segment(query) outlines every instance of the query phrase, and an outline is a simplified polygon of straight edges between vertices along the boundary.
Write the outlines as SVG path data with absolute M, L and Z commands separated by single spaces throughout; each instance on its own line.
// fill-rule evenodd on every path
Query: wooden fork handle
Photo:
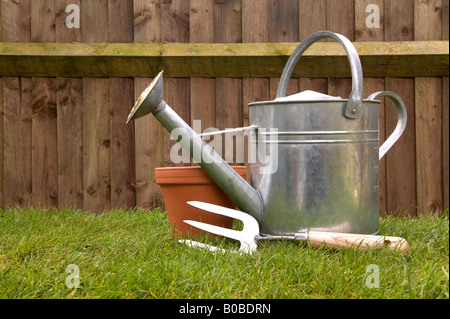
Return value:
M 330 248 L 354 248 L 363 250 L 372 249 L 378 249 L 388 247 L 390 250 L 403 252 L 409 249 L 409 245 L 407 241 L 400 237 L 369 235 L 357 234 L 339 233 L 325 232 L 309 231 L 308 239 L 311 245 L 315 247 L 323 245 Z

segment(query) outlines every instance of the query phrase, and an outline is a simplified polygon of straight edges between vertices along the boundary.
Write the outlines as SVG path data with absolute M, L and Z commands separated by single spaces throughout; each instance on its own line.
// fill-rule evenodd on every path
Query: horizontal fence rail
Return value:
M 244 43 L 222 44 L 187 43 L 160 43 L 156 44 L 126 43 L 0 43 L 0 76 L 41 76 L 64 77 L 147 77 L 156 75 L 160 70 L 164 70 L 166 77 L 275 77 L 280 75 L 286 62 L 298 43 Z M 449 76 L 449 41 L 414 41 L 410 42 L 360 42 L 354 43 L 360 57 L 365 77 L 408 77 Z M 340 43 L 314 43 L 303 55 L 293 72 L 293 77 L 351 77 L 347 56 Z

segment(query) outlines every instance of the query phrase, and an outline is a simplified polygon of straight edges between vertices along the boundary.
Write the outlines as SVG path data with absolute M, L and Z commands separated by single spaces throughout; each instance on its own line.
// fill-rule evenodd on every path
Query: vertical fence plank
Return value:
M 97 213 L 110 208 L 111 190 L 110 161 L 110 123 L 109 100 L 110 95 L 109 86 L 109 79 L 101 78 L 83 78 L 83 173 L 83 209 Z M 81 0 L 81 13 L 82 39 L 84 43 L 101 42 L 108 42 L 108 32 L 109 28 L 108 15 L 108 0 L 102 0 L 92 1 L 88 0 Z
M 58 167 L 57 150 L 57 130 L 56 97 L 56 78 L 52 78 L 48 77 L 44 78 L 39 77 L 33 79 L 32 98 L 32 108 L 33 112 L 32 125 L 32 140 L 33 144 L 32 153 L 32 176 L 33 198 L 33 205 L 45 207 L 54 207 L 58 205 L 58 182 L 57 171 Z M 53 0 L 36 0 L 31 2 L 31 42 L 55 42 L 56 38 L 55 27 L 55 9 Z
M 417 183 L 418 209 L 423 214 L 432 214 L 443 210 L 443 183 L 442 179 L 443 173 L 443 164 L 441 151 L 443 146 L 442 131 L 442 79 L 433 77 L 415 78 L 416 126 L 416 144 L 417 174 Z M 441 40 L 442 36 L 442 0 L 417 0 L 414 4 L 414 40 Z
M 32 121 L 31 98 L 31 78 L 8 77 L 4 77 L 3 82 L 3 110 L 4 114 L 3 121 L 3 136 L 4 140 L 3 161 L 3 203 L 6 208 L 15 205 L 25 207 L 31 203 L 32 183 L 32 172 L 31 168 L 32 148 L 31 121 Z M 29 42 L 31 34 L 31 0 L 25 0 L 20 2 L 2 1 L 2 41 L 7 42 Z
M 82 112 L 83 108 L 82 103 L 82 79 L 78 78 L 57 78 L 57 109 L 58 141 L 58 188 L 59 208 L 70 208 L 68 207 L 83 209 L 83 129 L 82 122 L 83 116 Z
M 444 210 L 449 208 L 449 134 L 449 77 L 442 77 L 442 90 L 443 98 L 442 96 L 443 117 L 442 122 L 443 120 L 443 182 Z M 442 40 L 449 40 L 449 1 L 442 1 L 442 23 L 443 27 L 442 34 Z
M 165 42 L 189 42 L 189 1 L 181 0 L 175 0 L 171 1 L 161 1 L 161 40 Z M 175 111 L 182 118 L 188 123 L 190 123 L 190 78 L 165 78 L 164 85 L 164 97 L 167 102 Z M 170 139 L 170 133 L 164 130 L 164 166 L 173 166 L 175 165 L 170 156 L 170 150 L 176 141 Z M 188 165 L 188 163 L 181 163 L 181 165 Z
M 135 144 L 136 178 L 136 206 L 147 208 L 164 205 L 159 186 L 155 183 L 155 177 L 154 168 L 164 166 L 163 128 L 153 116 L 149 115 L 135 120 Z M 149 43 L 161 41 L 161 34 L 160 5 L 159 0 L 147 1 L 149 0 L 134 0 L 134 41 L 141 43 Z M 149 78 L 135 78 L 135 100 L 152 80 Z
M 299 0 L 271 0 L 270 9 L 270 20 L 269 37 L 277 42 L 287 42 L 298 41 L 299 23 Z
M 0 209 L 4 208 L 3 192 L 4 194 L 4 160 L 4 137 L 3 132 L 4 124 L 4 120 L 3 97 L 3 77 L 0 77 Z M 0 10 L 0 18 L 1 16 L 1 8 Z M 1 23 L 0 25 L 0 30 L 1 28 Z M 0 5 L 1 7 L 1 3 L 0 1 Z M 1 38 L 1 33 L 0 36 Z
M 270 0 L 269 33 L 269 38 L 270 42 L 299 42 L 299 4 L 298 0 Z M 287 88 L 286 95 L 294 94 L 299 92 L 299 78 L 291 78 Z M 273 99 L 275 98 L 280 78 L 270 78 L 270 98 Z
M 132 78 L 110 78 L 110 122 L 111 144 L 111 208 L 132 207 L 136 206 L 135 184 L 136 186 L 135 175 L 134 122 L 125 125 L 129 111 L 134 102 L 134 83 Z M 109 41 L 114 43 L 133 42 L 133 31 L 134 27 L 133 18 L 133 0 L 109 0 Z
M 384 41 L 384 0 L 378 0 L 374 1 L 370 0 L 355 0 L 355 41 Z M 387 210 L 387 203 L 388 199 L 387 188 L 386 158 L 383 158 L 379 164 L 379 188 L 381 213 L 385 214 Z M 364 90 L 363 97 L 366 97 L 372 93 L 379 91 L 384 91 L 385 86 L 384 79 L 378 78 L 364 78 Z M 379 28 L 369 27 L 366 22 L 368 13 L 365 12 L 368 5 L 375 5 L 379 13 L 380 13 L 378 22 Z M 379 113 L 379 128 L 380 132 L 379 136 L 381 143 L 386 139 L 385 130 L 386 108 L 384 104 L 385 100 L 383 97 Z
M 190 116 L 192 124 L 194 120 L 199 120 L 201 124 L 201 132 L 208 128 L 214 128 L 216 124 L 215 119 L 215 79 L 211 78 L 190 78 L 190 96 L 191 112 Z M 190 34 L 190 42 L 197 43 L 214 43 L 214 1 L 192 0 L 190 2 L 189 28 Z
M 407 126 L 402 136 L 386 155 L 387 159 L 387 203 L 388 205 L 387 212 L 391 215 L 398 213 L 406 213 L 411 216 L 415 216 L 417 203 L 416 198 L 416 179 L 415 138 L 415 121 L 414 110 L 415 106 L 414 95 L 414 80 L 409 78 L 386 78 L 386 90 L 392 91 L 398 94 L 403 100 L 407 109 Z M 386 136 L 392 133 L 397 122 L 396 113 L 396 108 L 392 101 L 386 98 L 386 113 L 388 114 L 386 124 Z
M 80 8 L 80 0 L 55 0 L 55 9 L 56 17 L 55 21 L 56 43 L 66 43 L 81 42 L 81 22 L 79 26 L 71 25 L 75 20 L 75 13 L 76 13 L 70 5 L 74 5 Z M 72 19 L 67 20 L 68 16 L 71 15 Z M 66 9 L 72 10 L 66 13 Z
M 3 97 L 3 77 L 0 77 L 0 209 L 4 208 L 3 192 L 4 190 L 4 174 L 3 176 L 4 168 L 4 160 L 3 156 L 4 152 L 4 139 L 3 132 L 4 120 Z M 3 4 L 0 0 L 0 41 L 2 41 L 2 21 L 3 17 L 2 10 Z
M 449 208 L 449 134 L 449 77 L 442 77 L 442 92 L 443 120 L 443 174 L 443 208 L 444 210 Z
M 401 211 L 406 212 L 411 216 L 415 216 L 417 204 L 416 193 L 415 122 L 414 79 L 410 78 L 386 78 L 385 83 L 386 90 L 393 91 L 397 93 L 404 100 L 407 110 L 408 115 L 407 120 L 407 126 L 401 138 L 387 154 L 387 190 L 388 196 L 387 209 L 390 214 Z M 410 41 L 414 40 L 414 0 L 394 1 L 396 0 L 385 0 L 385 41 Z M 387 118 L 386 127 L 386 134 L 392 132 L 396 124 L 396 118 L 391 116 Z M 395 105 L 388 99 L 386 99 L 386 109 L 391 112 L 395 112 Z
M 58 204 L 59 208 L 66 208 L 71 207 L 79 209 L 83 209 L 83 154 L 82 135 L 83 131 L 82 122 L 82 79 L 78 78 L 68 78 L 58 77 L 56 90 L 57 116 L 57 134 L 58 156 Z M 81 42 L 81 28 L 69 28 L 66 24 L 66 18 L 68 15 L 65 10 L 68 5 L 72 4 L 80 6 L 80 1 L 68 0 L 55 0 L 56 22 L 56 42 L 61 43 Z
M 83 78 L 83 173 L 83 183 L 84 187 L 83 204 L 83 209 L 97 213 L 110 208 L 110 157 L 109 100 L 109 80 L 105 79 Z
M 216 78 L 216 125 L 219 129 L 232 128 L 242 126 L 242 78 Z M 219 43 L 238 43 L 242 42 L 242 21 L 241 17 L 242 7 L 240 0 L 229 0 L 231 1 L 215 0 L 215 41 Z M 224 152 L 221 156 L 229 163 L 234 164 L 242 164 L 245 160 L 241 159 L 238 163 L 235 154 L 236 147 L 233 146 L 234 143 L 226 143 L 230 136 L 225 134 L 224 139 Z
M 299 40 L 301 41 L 313 33 L 318 31 L 327 30 L 327 21 L 326 0 L 303 0 L 299 2 Z M 328 86 L 326 78 L 300 78 L 300 88 L 302 91 L 307 90 L 311 90 L 327 94 L 328 90 L 327 86 Z
M 342 34 L 351 41 L 355 40 L 354 34 L 355 12 L 353 0 L 327 0 L 327 29 L 330 31 Z M 349 96 L 352 88 L 351 79 L 333 78 L 328 78 L 328 91 L 330 95 L 340 96 L 346 98 Z M 329 41 L 335 42 L 335 40 L 327 39 Z
M 269 41 L 269 24 L 270 4 L 270 0 L 242 0 L 242 43 L 264 43 Z
M 57 207 L 58 201 L 57 168 L 57 143 L 56 136 L 57 132 L 56 113 L 56 78 L 34 78 L 32 89 L 32 109 L 33 113 L 32 122 L 32 200 L 33 205 L 37 207 Z
M 216 78 L 216 124 L 220 130 L 242 126 L 242 79 L 234 78 Z M 235 165 L 242 165 L 244 162 L 244 158 L 236 158 L 237 145 L 241 145 L 235 140 L 241 138 L 240 134 L 233 137 L 232 134 L 223 134 L 223 148 L 222 157 L 229 163 Z
M 425 214 L 437 213 L 443 210 L 442 175 L 442 156 L 441 152 L 442 148 L 442 105 L 441 78 L 416 78 L 415 83 L 416 119 L 416 132 L 417 182 L 418 208 L 420 213 Z
M 270 12 L 269 8 L 270 0 L 242 0 L 242 42 L 247 43 L 264 43 L 269 41 L 269 16 Z M 270 82 L 269 78 L 243 78 L 243 125 L 245 126 L 249 125 L 249 111 L 248 104 L 252 102 L 261 101 L 266 101 L 270 99 Z
M 31 167 L 32 157 L 32 146 L 31 123 L 32 119 L 31 100 L 31 79 L 27 78 L 11 77 L 4 77 L 4 84 L 3 96 L 4 106 L 4 150 L 4 207 L 16 206 L 26 207 L 30 205 L 32 197 L 32 171 Z
M 269 41 L 269 0 L 242 0 L 242 42 L 247 43 L 264 43 Z M 249 118 L 249 109 L 248 104 L 252 102 L 262 101 L 266 101 L 270 99 L 270 78 L 243 78 L 243 125 L 246 126 L 250 125 Z M 249 181 L 250 173 L 248 159 L 248 153 L 247 151 L 245 159 L 245 164 L 247 167 L 247 178 Z M 248 140 L 246 140 L 244 146 L 245 150 L 248 150 Z
M 111 148 L 111 208 L 132 207 L 136 206 L 135 185 L 136 185 L 135 178 L 134 135 L 134 123 L 130 123 L 125 125 L 129 111 L 129 105 L 133 106 L 134 94 L 134 86 L 133 79 L 129 78 L 112 78 L 110 81 L 110 102 Z

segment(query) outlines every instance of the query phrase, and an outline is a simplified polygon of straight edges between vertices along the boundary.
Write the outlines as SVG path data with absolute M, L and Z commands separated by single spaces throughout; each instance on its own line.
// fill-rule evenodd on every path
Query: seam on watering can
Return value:
M 264 208 L 264 202 L 262 196 L 259 191 L 260 190 L 255 189 L 256 193 L 258 194 L 261 205 L 260 216 L 260 221 L 262 221 L 264 214 L 265 209 Z
M 364 143 L 377 142 L 380 140 L 376 139 L 367 139 L 363 140 L 288 140 L 266 141 L 261 141 L 261 143 L 270 144 L 340 144 L 344 143 L 348 144 L 359 143 Z
M 342 135 L 363 134 L 378 134 L 380 130 L 360 130 L 358 131 L 296 131 L 274 132 L 263 132 L 258 134 L 263 135 L 278 135 L 276 136 L 285 135 Z
M 161 112 L 166 108 L 167 104 L 166 105 L 165 101 L 161 101 L 161 102 L 157 107 L 156 106 L 152 112 L 153 115 L 156 115 Z

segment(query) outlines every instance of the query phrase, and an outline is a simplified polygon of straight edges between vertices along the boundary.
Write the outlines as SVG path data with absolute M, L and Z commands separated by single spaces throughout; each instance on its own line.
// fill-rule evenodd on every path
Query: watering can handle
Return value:
M 372 94 L 366 99 L 371 100 L 375 100 L 380 97 L 385 96 L 390 98 L 395 103 L 397 110 L 398 115 L 398 119 L 396 127 L 393 132 L 386 140 L 379 149 L 379 159 L 381 159 L 400 137 L 403 133 L 406 127 L 407 121 L 407 113 L 405 105 L 403 101 L 400 96 L 395 93 L 391 91 L 380 91 Z
M 294 68 L 303 53 L 310 45 L 319 40 L 325 38 L 332 38 L 338 41 L 344 48 L 347 54 L 350 63 L 352 78 L 352 90 L 348 100 L 345 112 L 345 116 L 349 118 L 358 118 L 362 106 L 363 88 L 363 77 L 361 63 L 357 52 L 354 46 L 347 38 L 340 34 L 327 31 L 320 31 L 315 33 L 314 33 L 302 41 L 294 51 L 287 62 L 282 73 L 277 92 L 277 98 L 283 97 L 285 96 L 288 83 Z

